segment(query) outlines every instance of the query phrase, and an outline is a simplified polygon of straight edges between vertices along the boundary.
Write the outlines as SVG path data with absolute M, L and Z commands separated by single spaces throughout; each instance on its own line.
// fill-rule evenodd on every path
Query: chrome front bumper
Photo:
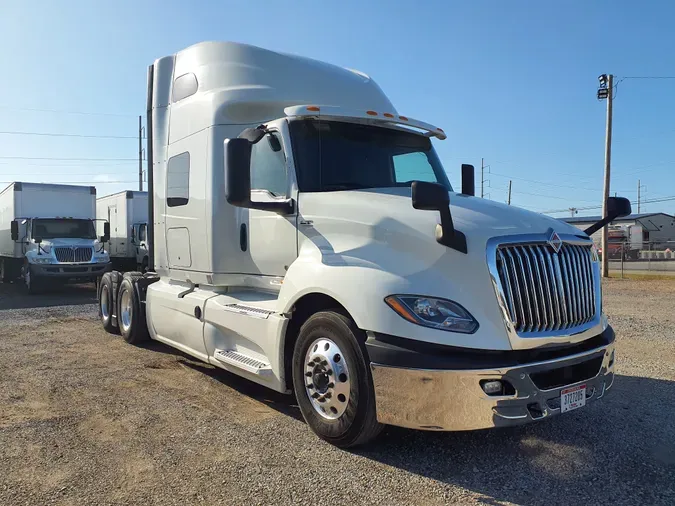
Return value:
M 612 385 L 614 377 L 614 340 L 594 349 L 561 358 L 502 368 L 465 370 L 425 369 L 398 367 L 370 363 L 375 391 L 378 422 L 421 430 L 470 430 L 523 424 L 560 414 L 560 396 L 563 389 L 577 385 L 586 385 L 586 404 L 590 403 L 603 397 Z M 515 395 L 489 396 L 483 390 L 480 381 L 493 379 L 508 381 L 515 390 Z M 569 379 L 571 383 L 561 385 Z

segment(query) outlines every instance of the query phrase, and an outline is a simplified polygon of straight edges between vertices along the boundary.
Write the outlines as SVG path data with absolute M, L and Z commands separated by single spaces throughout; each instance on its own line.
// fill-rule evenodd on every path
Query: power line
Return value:
M 77 167 L 89 167 L 87 168 L 96 167 L 101 168 L 110 167 L 114 167 L 130 165 L 136 165 L 136 162 L 127 161 L 125 162 L 94 162 L 80 163 L 76 162 L 52 163 L 26 163 L 4 162 L 0 161 L 0 165 L 9 165 L 13 167 L 58 167 L 62 168 Z
M 0 105 L 0 109 L 19 111 L 44 112 L 60 114 L 70 114 L 77 115 L 98 116 L 121 117 L 135 117 L 138 115 L 132 114 L 113 113 L 103 112 L 79 111 L 69 110 L 65 110 L 42 108 L 29 108 Z
M 62 181 L 54 182 L 56 181 L 41 182 L 39 183 L 54 184 L 85 184 L 89 185 L 110 184 L 123 184 L 134 183 L 138 181 L 130 180 L 122 181 L 124 180 L 114 181 L 96 181 L 90 180 L 88 181 Z M 16 182 L 13 180 L 11 181 L 0 181 L 0 184 L 8 184 Z
M 645 199 L 641 200 L 641 205 L 649 203 L 657 203 L 662 202 L 675 201 L 675 196 L 670 196 L 656 199 Z M 553 214 L 557 213 L 568 212 L 569 208 L 565 209 L 553 210 L 543 211 L 542 214 Z M 589 206 L 585 207 L 577 208 L 578 211 L 599 209 L 602 208 L 602 204 L 598 206 Z M 638 201 L 631 201 L 631 204 L 636 204 Z
M 524 178 L 504 174 L 491 172 L 491 174 L 500 177 L 511 179 L 524 181 L 539 184 L 546 186 L 566 188 L 577 190 L 592 191 L 596 192 L 601 190 L 598 189 L 580 188 L 576 186 L 548 183 L 540 181 Z
M 675 76 L 625 76 L 627 77 L 622 77 L 621 80 L 630 79 L 653 79 L 657 80 L 664 79 L 675 79 Z
M 125 136 L 103 135 L 74 134 L 62 133 L 34 132 L 16 131 L 0 131 L 0 134 L 9 135 L 41 136 L 60 137 L 87 138 L 114 139 L 137 139 L 137 136 Z
M 39 160 L 62 161 L 137 161 L 137 158 L 69 158 L 47 157 L 39 157 L 5 156 L 0 156 L 0 159 L 27 160 Z
M 566 197 L 558 196 L 554 196 L 546 194 L 537 193 L 533 193 L 517 190 L 513 190 L 513 194 L 521 194 L 531 196 L 546 198 L 569 201 L 572 200 Z M 490 188 L 503 191 L 508 191 L 508 188 L 494 187 Z M 573 199 L 579 202 L 595 202 L 595 200 L 587 200 Z

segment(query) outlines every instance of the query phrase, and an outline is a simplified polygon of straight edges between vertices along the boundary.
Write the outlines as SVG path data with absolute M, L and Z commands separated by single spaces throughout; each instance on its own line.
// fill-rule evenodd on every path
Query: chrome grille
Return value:
M 54 247 L 56 259 L 62 263 L 74 263 L 87 262 L 91 261 L 93 252 L 91 247 Z
M 594 274 L 590 246 L 563 243 L 557 254 L 549 244 L 524 244 L 499 246 L 496 251 L 497 270 L 503 291 L 503 297 L 509 317 L 516 331 L 520 334 L 551 331 L 574 328 L 592 321 L 596 314 L 596 304 Z

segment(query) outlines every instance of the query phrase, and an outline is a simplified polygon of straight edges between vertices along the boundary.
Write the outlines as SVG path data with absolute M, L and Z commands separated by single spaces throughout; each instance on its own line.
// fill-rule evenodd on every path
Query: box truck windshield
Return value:
M 66 238 L 81 239 L 96 239 L 95 229 L 92 221 L 84 219 L 35 219 L 33 222 L 32 236 L 44 239 Z
M 420 134 L 382 127 L 335 121 L 313 120 L 291 121 L 290 128 L 293 148 L 301 191 L 326 191 L 373 188 L 406 187 L 416 180 L 438 183 L 453 191 L 446 174 L 429 138 Z

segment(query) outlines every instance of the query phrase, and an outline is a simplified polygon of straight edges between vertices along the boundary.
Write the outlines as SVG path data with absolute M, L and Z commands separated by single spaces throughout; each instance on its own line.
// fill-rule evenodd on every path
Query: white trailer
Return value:
M 96 202 L 96 212 L 98 220 L 99 234 L 103 234 L 103 223 L 106 221 L 110 223 L 110 239 L 107 245 L 107 249 L 115 268 L 126 270 L 146 270 L 148 261 L 147 238 L 148 204 L 148 193 L 143 191 L 124 191 L 118 193 L 98 198 Z
M 462 166 L 462 190 L 452 188 L 432 143 L 447 138 L 442 128 L 399 114 L 377 84 L 365 73 L 242 44 L 205 42 L 155 61 L 148 72 L 149 270 L 147 274 L 110 272 L 103 277 L 98 298 L 103 328 L 118 331 L 131 344 L 153 338 L 209 363 L 281 392 L 294 393 L 307 425 L 322 438 L 343 448 L 363 443 L 376 436 L 384 423 L 426 430 L 465 430 L 525 423 L 577 409 L 604 396 L 614 381 L 614 333 L 602 311 L 598 257 L 588 234 L 631 209 L 627 199 L 610 198 L 607 218 L 582 231 L 558 220 L 474 196 L 473 166 Z
M 111 268 L 109 258 L 103 247 L 104 237 L 96 238 L 95 213 L 96 189 L 92 187 L 36 183 L 14 182 L 0 193 L 0 279 L 5 282 L 22 279 L 29 293 L 33 293 L 45 284 L 75 280 L 95 280 Z

